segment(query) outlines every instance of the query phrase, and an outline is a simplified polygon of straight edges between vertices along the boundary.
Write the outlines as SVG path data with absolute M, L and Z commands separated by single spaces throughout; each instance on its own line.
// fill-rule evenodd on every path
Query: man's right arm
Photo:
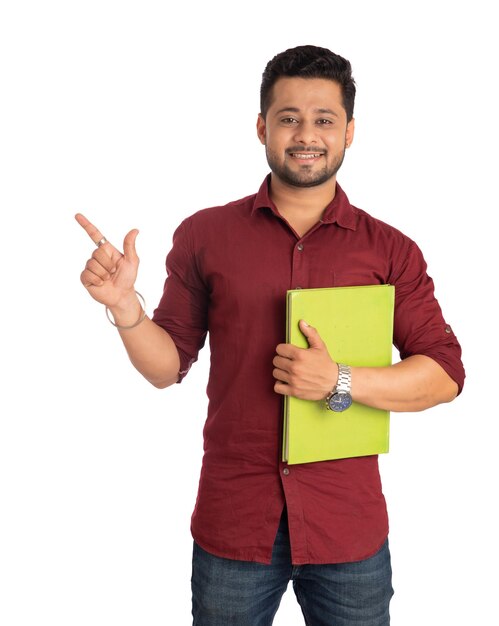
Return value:
M 158 388 L 165 388 L 177 382 L 180 365 L 180 360 L 176 346 L 169 334 L 162 328 L 147 317 L 141 322 L 132 328 L 118 330 L 129 357 L 135 368 L 152 384 Z M 142 314 L 142 307 L 134 291 L 117 306 L 109 307 L 111 313 L 117 326 L 130 326 L 136 323 Z
M 164 388 L 177 382 L 180 368 L 180 358 L 175 344 L 167 332 L 145 316 L 134 286 L 137 275 L 139 262 L 135 247 L 135 240 L 139 231 L 133 229 L 125 236 L 122 254 L 104 238 L 101 232 L 81 214 L 76 214 L 76 220 L 84 229 L 97 247 L 86 264 L 81 276 L 81 282 L 93 298 L 108 308 L 113 317 L 130 359 L 135 368 L 152 384 L 159 388 Z

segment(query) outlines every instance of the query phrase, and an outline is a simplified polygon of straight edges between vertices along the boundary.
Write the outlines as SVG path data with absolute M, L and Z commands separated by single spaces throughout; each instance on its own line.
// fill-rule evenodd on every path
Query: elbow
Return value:
M 178 368 L 174 370 L 152 373 L 146 372 L 142 372 L 143 377 L 153 386 L 158 389 L 164 389 L 171 386 L 175 384 L 179 381 L 179 375 Z
M 422 392 L 416 403 L 419 405 L 417 410 L 424 410 L 442 404 L 451 402 L 457 397 L 459 390 L 457 383 L 444 372 L 442 376 L 439 380 L 434 381 L 434 384 L 426 386 L 426 392 Z
M 442 366 L 434 361 L 433 371 L 431 377 L 433 381 L 433 393 L 429 395 L 433 395 L 434 404 L 439 404 L 448 403 L 454 400 L 457 396 L 459 392 L 459 387 L 456 381 L 444 370 Z
M 158 389 L 164 389 L 169 387 L 173 385 L 178 382 L 178 376 L 174 377 L 176 378 L 160 379 L 147 379 L 149 383 Z
M 448 381 L 444 388 L 442 389 L 441 394 L 442 394 L 441 398 L 440 403 L 448 403 L 454 400 L 457 396 L 459 392 L 459 388 L 457 384 L 454 380 L 449 377 Z

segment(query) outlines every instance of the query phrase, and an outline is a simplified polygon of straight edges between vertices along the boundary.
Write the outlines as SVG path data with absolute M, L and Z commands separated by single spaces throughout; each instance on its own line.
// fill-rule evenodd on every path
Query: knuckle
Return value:
M 290 374 L 294 377 L 296 377 L 300 375 L 302 369 L 300 364 L 293 361 L 289 367 L 289 370 Z

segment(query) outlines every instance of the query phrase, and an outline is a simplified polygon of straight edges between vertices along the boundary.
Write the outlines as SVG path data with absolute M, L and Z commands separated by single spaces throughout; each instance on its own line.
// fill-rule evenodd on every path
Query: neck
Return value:
M 298 187 L 287 184 L 273 174 L 271 174 L 270 195 L 279 212 L 301 237 L 320 220 L 325 209 L 335 196 L 336 186 L 336 177 L 334 176 L 324 184 L 312 187 Z

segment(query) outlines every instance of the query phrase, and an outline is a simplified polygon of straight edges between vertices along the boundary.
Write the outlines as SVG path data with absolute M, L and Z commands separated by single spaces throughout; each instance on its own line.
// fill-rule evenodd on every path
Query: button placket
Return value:
M 292 250 L 292 266 L 291 289 L 298 289 L 302 288 L 304 283 L 306 284 L 308 279 L 307 278 L 308 273 L 307 268 L 307 258 L 304 251 L 304 243 L 301 241 L 295 244 Z

